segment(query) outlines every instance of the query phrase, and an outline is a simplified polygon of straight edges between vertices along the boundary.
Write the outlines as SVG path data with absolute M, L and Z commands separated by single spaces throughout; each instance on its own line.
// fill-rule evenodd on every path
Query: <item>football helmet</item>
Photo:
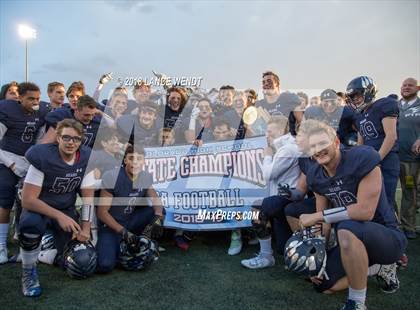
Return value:
M 119 260 L 122 267 L 127 270 L 140 270 L 145 269 L 151 265 L 159 256 L 158 246 L 156 242 L 144 235 L 141 235 L 136 238 L 135 242 L 131 243 L 127 243 L 124 239 L 121 240 L 120 247 L 120 253 Z
M 372 78 L 365 76 L 360 76 L 350 81 L 347 87 L 346 92 L 346 102 L 355 110 L 359 112 L 363 111 L 372 104 L 375 98 L 377 92 L 377 88 Z M 363 102 L 357 104 L 354 99 L 360 96 L 363 98 Z
M 94 273 L 96 268 L 97 262 L 97 255 L 95 247 L 93 246 L 91 242 L 80 242 L 76 240 L 71 240 L 66 244 L 63 255 L 64 261 L 64 268 L 69 276 L 73 278 L 79 279 L 83 279 L 88 277 Z
M 284 258 L 286 269 L 309 277 L 320 277 L 324 274 L 325 276 L 325 270 L 327 255 L 325 237 L 315 235 L 315 229 L 308 228 L 302 231 L 298 231 L 293 234 L 285 244 Z

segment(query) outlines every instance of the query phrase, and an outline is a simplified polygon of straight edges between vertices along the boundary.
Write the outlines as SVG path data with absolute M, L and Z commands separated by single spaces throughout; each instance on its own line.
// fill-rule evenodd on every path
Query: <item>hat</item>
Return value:
M 334 100 L 338 98 L 338 97 L 337 93 L 333 90 L 331 89 L 327 89 L 323 91 L 320 96 L 321 98 L 321 100 Z

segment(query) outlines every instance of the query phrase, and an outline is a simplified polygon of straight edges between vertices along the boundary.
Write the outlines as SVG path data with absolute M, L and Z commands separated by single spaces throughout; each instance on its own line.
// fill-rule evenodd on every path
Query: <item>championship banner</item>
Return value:
M 205 144 L 199 147 L 188 145 L 153 148 L 146 148 L 146 156 L 145 169 L 153 175 L 153 184 L 161 199 L 166 211 L 164 227 L 178 228 L 190 230 L 216 230 L 231 229 L 251 226 L 251 218 L 257 214 L 251 212 L 251 207 L 256 201 L 268 196 L 268 190 L 262 173 L 263 157 L 263 151 L 266 144 L 265 136 L 243 140 L 219 142 Z

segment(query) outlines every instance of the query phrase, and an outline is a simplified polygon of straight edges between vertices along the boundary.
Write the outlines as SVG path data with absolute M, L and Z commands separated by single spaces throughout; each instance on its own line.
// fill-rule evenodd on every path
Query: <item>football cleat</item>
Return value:
M 41 250 L 38 256 L 38 261 L 45 264 L 52 265 L 54 264 L 55 258 L 57 254 L 57 249 L 49 249 L 45 250 Z
M 386 265 L 381 265 L 381 267 L 376 277 L 378 281 L 382 291 L 389 294 L 394 293 L 399 289 L 399 281 L 397 277 L 397 265 L 395 262 L 394 264 Z
M 8 256 L 8 254 L 7 247 L 0 247 L 0 264 L 4 264 L 8 262 L 9 261 Z
M 250 259 L 242 260 L 241 262 L 242 266 L 243 266 L 250 269 L 259 269 L 271 267 L 275 265 L 275 259 L 273 255 L 263 255 L 260 253 L 255 257 Z
M 23 268 L 22 271 L 22 291 L 24 296 L 31 297 L 36 297 L 40 296 L 42 291 L 40 285 L 37 272 L 36 266 L 35 265 L 31 268 Z
M 363 303 L 357 302 L 353 300 L 348 299 L 344 306 L 343 306 L 341 310 L 366 310 L 367 308 Z

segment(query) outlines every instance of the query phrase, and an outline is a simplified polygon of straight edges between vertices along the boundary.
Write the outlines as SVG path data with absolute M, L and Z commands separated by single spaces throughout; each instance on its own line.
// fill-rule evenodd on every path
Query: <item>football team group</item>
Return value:
M 352 79 L 343 92 L 327 89 L 311 99 L 304 93 L 281 92 L 279 76 L 269 70 L 262 75 L 263 99 L 258 100 L 257 92 L 251 89 L 240 91 L 229 85 L 209 91 L 173 86 L 159 92 L 140 80 L 132 89 L 132 101 L 126 87 L 116 87 L 108 100 L 99 100 L 102 87 L 112 79 L 111 74 L 103 74 L 92 97 L 87 95 L 83 82 L 73 82 L 66 90 L 64 84 L 55 81 L 47 85 L 48 102 L 40 101 L 41 89 L 35 84 L 10 82 L 2 87 L 0 97 L 0 263 L 22 262 L 22 291 L 24 296 L 37 297 L 42 293 L 36 266 L 38 262 L 60 266 L 73 278 L 84 278 L 95 273 L 110 273 L 117 265 L 127 270 L 142 270 L 158 259 L 160 248 L 156 242 L 164 232 L 165 209 L 153 185 L 153 177 L 145 168 L 145 148 L 187 145 L 196 148 L 215 141 L 238 140 L 264 135 L 266 140 L 261 167 L 269 195 L 255 201 L 251 209 L 259 214 L 247 230 L 232 230 L 228 255 L 240 254 L 246 233 L 260 248 L 258 256 L 240 261 L 245 268 L 256 269 L 275 266 L 274 248 L 279 252 L 287 269 L 303 275 L 312 282 L 317 291 L 328 294 L 348 289 L 348 298 L 342 309 L 365 309 L 368 276 L 375 276 L 385 294 L 399 290 L 398 267 L 407 267 L 407 239 L 416 239 L 416 213 L 420 203 L 420 103 L 417 80 L 409 77 L 402 82 L 400 98 L 394 94 L 376 99 L 377 87 L 370 77 L 362 76 Z M 191 232 L 176 230 L 173 237 L 176 245 L 185 251 L 190 245 Z M 9 259 L 7 244 L 9 232 L 13 227 L 20 247 L 20 252 Z M 398 180 L 402 189 L 401 202 L 397 208 L 396 195 Z

